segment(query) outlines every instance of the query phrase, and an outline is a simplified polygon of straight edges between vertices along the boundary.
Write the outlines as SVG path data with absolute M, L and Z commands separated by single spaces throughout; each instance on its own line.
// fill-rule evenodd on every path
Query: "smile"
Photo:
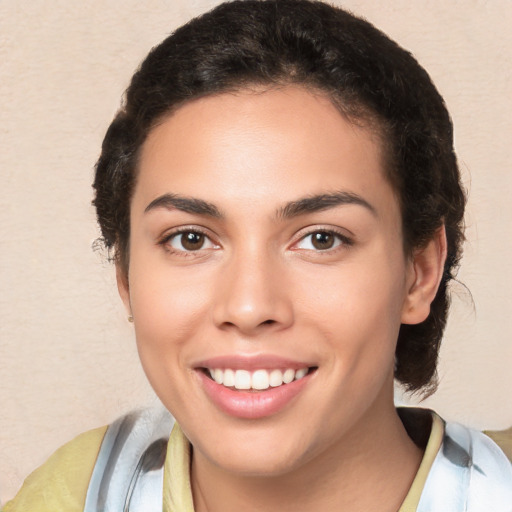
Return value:
M 254 357 L 246 357 L 234 355 L 213 358 L 196 363 L 195 370 L 201 386 L 211 404 L 227 415 L 238 418 L 254 420 L 272 416 L 286 409 L 305 392 L 318 370 L 318 366 L 282 358 L 271 355 L 262 355 Z
M 207 369 L 211 377 L 215 382 L 228 388 L 233 388 L 237 390 L 268 390 L 270 387 L 275 388 L 301 379 L 307 375 L 309 371 L 308 367 L 297 369 L 289 368 L 284 370 L 276 369 L 269 370 L 265 369 L 256 369 L 255 371 L 212 368 Z

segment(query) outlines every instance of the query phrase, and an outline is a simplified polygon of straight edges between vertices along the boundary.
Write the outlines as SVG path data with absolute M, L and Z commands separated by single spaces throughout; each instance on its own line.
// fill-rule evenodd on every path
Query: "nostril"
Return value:
M 270 319 L 268 320 L 267 320 L 263 322 L 262 321 L 262 325 L 270 325 L 276 323 L 276 321 L 271 319 Z

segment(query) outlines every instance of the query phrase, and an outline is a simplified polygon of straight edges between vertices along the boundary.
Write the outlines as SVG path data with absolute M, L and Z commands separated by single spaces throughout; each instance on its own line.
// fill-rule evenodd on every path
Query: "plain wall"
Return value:
M 82 431 L 107 423 L 127 410 L 155 400 L 139 366 L 132 331 L 117 295 L 112 266 L 90 248 L 98 235 L 91 200 L 91 181 L 102 138 L 132 73 L 149 49 L 183 22 L 219 2 L 208 0 L 145 0 L 69 2 L 64 0 L 0 0 L 0 489 L 0 502 L 12 497 L 26 476 L 60 445 Z M 480 428 L 503 428 L 512 424 L 512 292 L 512 233 L 509 225 L 512 218 L 511 126 L 512 112 L 512 2 L 508 0 L 347 0 L 343 5 L 364 16 L 413 52 L 430 73 L 446 100 L 455 122 L 456 146 L 469 194 L 466 253 L 459 277 L 472 293 L 472 299 L 463 285 L 455 285 L 452 311 L 441 354 L 439 391 L 423 404 L 437 409 L 443 416 Z

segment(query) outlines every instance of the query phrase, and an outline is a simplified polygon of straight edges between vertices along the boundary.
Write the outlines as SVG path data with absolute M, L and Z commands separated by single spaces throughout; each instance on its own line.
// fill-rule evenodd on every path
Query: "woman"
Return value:
M 452 127 L 444 103 L 426 73 L 410 55 L 365 21 L 325 4 L 299 0 L 228 2 L 181 28 L 151 52 L 133 78 L 123 106 L 107 132 L 96 171 L 94 202 L 106 247 L 113 252 L 120 294 L 135 329 L 139 354 L 150 383 L 176 422 L 165 411 L 133 414 L 67 445 L 31 478 L 7 510 L 95 510 L 338 510 L 427 511 L 434 510 L 508 510 L 512 500 L 512 469 L 498 447 L 482 434 L 444 422 L 432 411 L 394 409 L 393 382 L 395 378 L 410 391 L 431 392 L 435 387 L 437 355 L 448 309 L 447 287 L 459 262 L 465 199 L 453 150 Z

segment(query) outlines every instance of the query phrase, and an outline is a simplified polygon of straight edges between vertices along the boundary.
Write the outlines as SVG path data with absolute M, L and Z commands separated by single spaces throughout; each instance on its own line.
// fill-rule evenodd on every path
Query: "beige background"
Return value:
M 26 475 L 61 444 L 81 431 L 106 423 L 124 411 L 154 399 L 139 367 L 131 330 L 117 296 L 111 267 L 90 246 L 98 235 L 90 202 L 92 170 L 105 130 L 116 109 L 130 75 L 149 49 L 178 25 L 218 2 L 210 0 L 85 1 L 51 0 L 0 0 L 0 378 L 0 502 L 12 496 Z M 347 0 L 344 5 L 365 16 L 413 52 L 430 72 L 447 102 L 456 125 L 456 145 L 470 195 L 466 255 L 460 278 L 472 292 L 474 304 L 463 286 L 455 287 L 453 311 L 441 356 L 439 393 L 425 403 L 448 417 L 479 427 L 501 428 L 512 424 L 512 364 L 512 270 L 511 261 L 512 177 L 510 156 L 512 107 L 511 94 L 512 0 Z

